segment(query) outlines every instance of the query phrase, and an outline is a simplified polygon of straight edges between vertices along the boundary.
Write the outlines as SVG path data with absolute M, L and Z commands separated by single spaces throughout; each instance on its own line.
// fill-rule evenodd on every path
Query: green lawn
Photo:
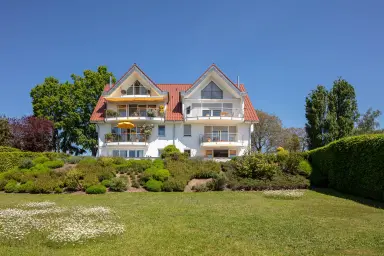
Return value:
M 21 203 L 35 201 L 53 201 L 59 206 L 108 206 L 118 213 L 127 231 L 121 236 L 101 239 L 80 245 L 59 247 L 51 247 L 42 241 L 41 235 L 29 236 L 26 240 L 15 243 L 5 243 L 0 241 L 0 255 L 169 255 L 384 255 L 384 210 L 372 207 L 352 201 L 307 190 L 303 198 L 296 200 L 283 200 L 266 198 L 259 192 L 220 192 L 198 193 L 109 193 L 105 195 L 78 195 L 73 194 L 47 195 L 12 194 L 0 194 L 0 208 L 11 207 Z

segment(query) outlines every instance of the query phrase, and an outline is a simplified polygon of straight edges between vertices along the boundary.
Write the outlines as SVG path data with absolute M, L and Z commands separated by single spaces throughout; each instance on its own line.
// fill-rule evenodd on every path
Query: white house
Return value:
M 98 156 L 119 156 L 127 158 L 159 157 L 164 147 L 173 144 L 182 152 L 186 152 L 192 156 L 200 156 L 210 158 L 225 158 L 242 155 L 250 146 L 250 136 L 254 123 L 258 122 L 258 118 L 243 85 L 233 83 L 214 63 L 192 84 L 155 84 L 135 63 L 114 85 L 110 84 L 106 85 L 91 117 L 91 122 L 97 124 L 98 138 Z M 151 134 L 145 133 L 144 127 L 154 125 Z

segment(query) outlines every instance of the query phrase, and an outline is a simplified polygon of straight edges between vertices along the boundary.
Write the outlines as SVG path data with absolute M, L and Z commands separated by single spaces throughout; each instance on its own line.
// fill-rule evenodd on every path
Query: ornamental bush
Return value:
M 148 180 L 145 184 L 145 188 L 149 191 L 154 192 L 160 192 L 162 190 L 163 182 L 155 180 L 156 179 L 152 179 Z
M 38 164 L 42 164 L 50 160 L 48 157 L 44 156 L 42 156 L 35 158 L 33 161 L 33 162 L 35 165 Z
M 304 176 L 309 177 L 312 171 L 312 168 L 310 164 L 307 160 L 303 160 L 299 162 L 298 168 L 299 174 Z
M 61 160 L 52 160 L 54 161 L 50 161 L 44 162 L 44 166 L 45 166 L 50 169 L 56 169 L 64 166 L 64 162 Z
M 364 135 L 345 138 L 335 141 L 326 146 L 308 152 L 310 162 L 313 169 L 310 178 L 312 184 L 316 186 L 327 186 L 343 192 L 384 201 L 384 134 L 377 134 L 375 135 Z
M 96 185 L 94 185 L 87 188 L 86 191 L 87 194 L 105 194 L 106 192 L 106 187 L 100 184 Z
M 11 180 L 5 185 L 4 190 L 7 193 L 17 193 L 18 191 L 18 185 L 17 181 L 13 180 Z
M 183 192 L 185 188 L 186 184 L 187 183 L 183 180 L 178 179 L 171 177 L 163 183 L 163 186 L 162 190 L 166 192 Z
M 127 180 L 126 178 L 122 177 L 116 177 L 112 179 L 109 187 L 111 191 L 120 192 L 126 191 L 128 187 Z

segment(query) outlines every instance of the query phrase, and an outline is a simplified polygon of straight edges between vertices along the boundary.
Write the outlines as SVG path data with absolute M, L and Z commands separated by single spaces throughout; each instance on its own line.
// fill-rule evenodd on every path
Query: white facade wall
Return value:
M 204 128 L 205 124 L 191 124 L 191 136 L 184 136 L 184 124 L 189 124 L 182 122 L 165 122 L 167 123 L 155 124 L 148 144 L 138 143 L 123 143 L 108 145 L 105 142 L 105 134 L 111 132 L 112 125 L 108 123 L 98 124 L 99 140 L 98 149 L 99 147 L 98 156 L 112 156 L 112 150 L 144 150 L 144 157 L 160 157 L 159 151 L 167 146 L 173 144 L 182 152 L 187 149 L 191 150 L 191 156 L 205 156 L 205 150 L 218 149 L 218 147 L 202 147 L 200 143 L 201 141 L 201 137 L 204 133 Z M 237 147 L 220 147 L 220 149 L 231 149 L 236 150 L 237 155 L 243 155 L 249 146 L 250 140 L 251 123 L 241 123 L 236 125 L 230 123 L 230 126 L 237 126 L 238 139 L 241 145 Z M 165 125 L 165 137 L 158 137 L 158 125 Z M 210 124 L 209 126 L 215 125 L 224 126 L 228 124 L 221 123 L 219 124 Z

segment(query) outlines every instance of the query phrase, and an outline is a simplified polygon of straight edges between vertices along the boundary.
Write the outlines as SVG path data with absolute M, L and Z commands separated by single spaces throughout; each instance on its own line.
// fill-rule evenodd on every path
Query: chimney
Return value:
M 112 87 L 112 76 L 110 76 L 109 87 L 110 90 Z
M 239 80 L 239 76 L 237 76 L 237 87 L 239 88 L 240 83 Z

